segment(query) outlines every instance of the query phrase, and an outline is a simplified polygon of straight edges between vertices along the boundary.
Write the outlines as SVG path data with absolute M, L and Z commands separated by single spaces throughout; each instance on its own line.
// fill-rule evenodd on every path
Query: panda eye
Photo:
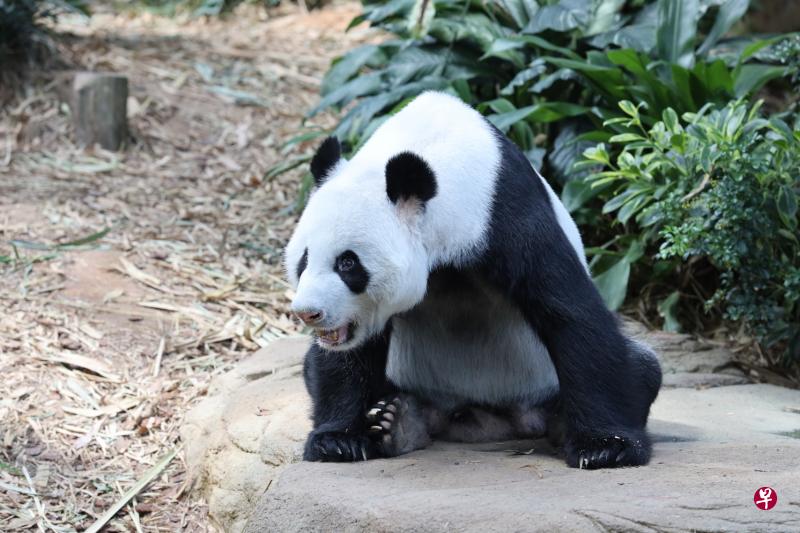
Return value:
M 339 259 L 337 267 L 339 271 L 348 271 L 352 269 L 355 265 L 355 261 L 350 257 L 341 257 Z

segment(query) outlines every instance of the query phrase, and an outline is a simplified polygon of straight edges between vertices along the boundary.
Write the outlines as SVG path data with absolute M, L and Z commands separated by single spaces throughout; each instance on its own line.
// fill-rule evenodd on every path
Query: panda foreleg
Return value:
M 304 368 L 304 377 L 312 402 L 312 414 L 313 428 L 306 441 L 303 457 L 306 461 L 346 462 L 372 459 L 381 455 L 379 447 L 367 434 L 367 426 L 363 414 L 368 406 L 394 389 L 385 377 L 385 366 L 388 349 L 388 335 L 384 335 L 348 352 L 323 351 L 315 342 L 307 352 Z

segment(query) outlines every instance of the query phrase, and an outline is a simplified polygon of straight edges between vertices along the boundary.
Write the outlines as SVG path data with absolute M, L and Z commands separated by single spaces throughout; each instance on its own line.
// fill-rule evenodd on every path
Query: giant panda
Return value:
M 652 446 L 645 429 L 649 411 L 661 385 L 661 370 L 651 349 L 626 337 L 592 283 L 578 229 L 556 194 L 512 142 L 476 111 L 452 95 L 426 91 L 384 122 L 350 160 L 343 159 L 337 138 L 324 140 L 309 165 L 316 184 L 285 251 L 285 267 L 294 291 L 291 309 L 315 334 L 304 361 L 304 379 L 312 400 L 313 428 L 304 447 L 305 461 L 356 461 L 395 456 L 425 447 L 434 438 L 471 441 L 536 437 L 558 427 L 567 464 L 572 467 L 599 468 L 647 464 Z

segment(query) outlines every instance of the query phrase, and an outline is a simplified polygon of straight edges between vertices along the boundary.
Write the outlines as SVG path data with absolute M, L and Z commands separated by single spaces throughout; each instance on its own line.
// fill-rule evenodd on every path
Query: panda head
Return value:
M 391 316 L 409 309 L 421 301 L 426 290 L 428 274 L 428 256 L 421 240 L 419 228 L 424 214 L 426 202 L 435 196 L 437 187 L 435 175 L 427 162 L 413 152 L 400 152 L 388 157 L 366 156 L 347 161 L 342 158 L 338 139 L 331 137 L 322 144 L 311 162 L 311 169 L 316 185 L 285 252 L 285 267 L 295 292 L 291 309 L 302 321 L 314 329 L 318 343 L 323 349 L 341 351 L 353 349 L 382 332 Z

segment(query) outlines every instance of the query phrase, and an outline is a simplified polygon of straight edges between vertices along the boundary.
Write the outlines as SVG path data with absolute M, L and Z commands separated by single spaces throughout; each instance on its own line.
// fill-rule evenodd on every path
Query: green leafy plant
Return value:
M 730 304 L 749 282 L 744 270 L 721 261 L 722 255 L 709 247 L 658 249 L 671 238 L 666 228 L 675 228 L 676 243 L 698 242 L 699 234 L 677 224 L 680 218 L 656 220 L 672 199 L 674 209 L 701 181 L 686 154 L 655 144 L 655 139 L 688 143 L 700 127 L 685 120 L 709 120 L 735 100 L 744 109 L 762 94 L 786 91 L 799 72 L 793 37 L 732 35 L 749 8 L 749 0 L 502 0 L 491 2 L 448 0 L 364 0 L 363 11 L 350 25 L 367 22 L 391 35 L 386 42 L 358 47 L 335 61 L 323 80 L 321 102 L 307 113 L 309 119 L 324 111 L 342 114 L 334 131 L 308 130 L 287 143 L 287 150 L 296 154 L 298 146 L 308 148 L 318 137 L 332 133 L 345 142 L 348 151 L 357 150 L 379 126 L 420 92 L 430 89 L 450 92 L 478 109 L 524 151 L 530 161 L 552 180 L 584 234 L 596 283 L 612 308 L 618 308 L 635 289 L 648 313 L 660 313 L 668 330 L 708 323 L 698 302 L 707 302 L 708 316 L 742 322 L 768 346 L 788 346 L 795 337 L 789 330 L 770 341 L 757 316 L 766 308 L 757 303 Z M 795 124 L 792 98 L 770 100 L 774 124 Z M 742 128 L 762 136 L 759 146 L 768 146 L 777 134 L 753 115 Z M 788 290 L 770 299 L 784 307 L 786 325 L 796 323 L 796 308 Z M 305 163 L 311 157 L 307 150 L 272 170 L 270 176 Z M 709 188 L 687 198 L 688 203 L 707 197 Z M 299 203 L 311 188 L 306 176 Z M 719 148 L 710 141 L 705 149 L 713 154 Z M 658 133 L 680 127 L 685 134 Z M 668 170 L 668 162 L 684 171 Z M 767 187 L 760 198 L 775 192 Z
M 728 320 L 743 324 L 766 348 L 795 359 L 800 355 L 800 241 L 798 237 L 798 197 L 800 190 L 800 128 L 793 128 L 780 118 L 762 118 L 759 114 L 760 102 L 750 106 L 739 99 L 719 109 L 707 105 L 699 113 L 685 113 L 681 119 L 670 107 L 663 111 L 661 120 L 648 127 L 643 123 L 639 108 L 626 100 L 619 104 L 627 118 L 621 125 L 629 131 L 611 137 L 609 142 L 623 146 L 617 158 L 611 158 L 604 143 L 585 151 L 585 161 L 579 165 L 592 168 L 599 164 L 604 169 L 585 178 L 590 187 L 603 189 L 608 193 L 602 211 L 615 217 L 621 236 L 615 240 L 629 240 L 625 252 L 606 246 L 595 251 L 595 263 L 607 262 L 599 284 L 610 304 L 622 303 L 631 268 L 642 268 L 651 278 L 650 283 L 658 283 L 658 273 L 671 280 L 680 279 L 678 292 L 670 293 L 659 309 L 673 328 L 679 326 L 675 313 L 683 296 L 702 299 L 707 310 L 716 310 Z M 715 272 L 713 286 L 709 292 L 708 268 Z
M 420 91 L 431 89 L 450 91 L 483 110 L 496 125 L 508 133 L 538 165 L 548 147 L 538 136 L 554 137 L 549 124 L 574 116 L 594 113 L 598 123 L 607 118 L 602 111 L 615 113 L 618 100 L 646 98 L 656 116 L 666 106 L 695 111 L 703 103 L 749 94 L 771 78 L 783 75 L 782 67 L 744 64 L 758 49 L 758 45 L 731 60 L 730 44 L 720 50 L 721 38 L 748 7 L 748 0 L 660 0 L 656 2 L 630 2 L 623 0 L 561 0 L 557 2 L 504 1 L 480 3 L 450 0 L 394 0 L 387 2 L 364 1 L 364 11 L 350 26 L 366 21 L 397 36 L 382 44 L 360 46 L 336 61 L 323 81 L 321 102 L 308 113 L 310 117 L 326 109 L 348 109 L 334 132 L 356 149 L 381 123 Z M 562 181 L 574 158 L 555 169 Z M 600 99 L 601 111 L 590 109 Z M 701 21 L 711 28 L 702 33 Z

